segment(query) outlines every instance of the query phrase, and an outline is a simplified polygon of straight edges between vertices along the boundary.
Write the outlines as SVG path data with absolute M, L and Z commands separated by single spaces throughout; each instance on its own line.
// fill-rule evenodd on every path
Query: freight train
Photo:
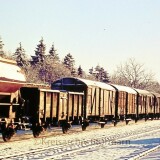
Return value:
M 113 121 L 115 126 L 120 120 L 125 120 L 127 125 L 130 120 L 135 120 L 135 123 L 136 122 L 141 119 L 146 119 L 144 120 L 153 119 L 158 119 L 160 115 L 160 94 L 134 88 L 112 84 L 108 84 L 100 82 L 94 81 L 78 78 L 69 77 L 67 78 L 63 78 L 58 80 L 53 83 L 52 84 L 52 89 L 56 90 L 62 90 L 78 92 L 83 92 L 84 94 L 84 100 L 83 111 L 84 119 L 86 119 L 90 121 L 97 121 L 101 124 L 102 128 L 106 122 L 107 121 Z
M 119 121 L 125 121 L 127 125 L 132 119 L 136 122 L 141 119 L 149 120 L 147 119 L 159 119 L 160 115 L 160 94 L 138 89 L 112 84 L 108 84 L 96 81 L 95 81 L 72 77 L 68 77 L 62 78 L 52 83 L 51 87 L 40 84 L 30 84 L 26 83 L 25 76 L 12 60 L 11 61 L 0 59 L 0 67 L 5 69 L 0 71 L 0 129 L 2 133 L 2 137 L 4 141 L 9 141 L 14 134 L 16 130 L 28 127 L 33 130 L 33 137 L 38 137 L 42 131 L 46 130 L 50 126 L 61 126 L 64 134 L 71 126 L 71 124 L 81 124 L 83 132 L 91 122 L 96 122 L 100 124 L 102 129 L 107 122 L 108 121 L 112 121 L 115 127 Z M 8 71 L 6 72 L 6 67 Z

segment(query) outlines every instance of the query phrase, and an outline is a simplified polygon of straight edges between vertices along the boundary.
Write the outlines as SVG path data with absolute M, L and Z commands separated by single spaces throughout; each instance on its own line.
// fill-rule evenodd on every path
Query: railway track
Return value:
M 137 156 L 134 160 L 138 159 L 141 160 L 149 160 L 154 159 L 154 160 L 158 159 L 156 160 L 160 159 L 160 145 L 158 146 L 157 146 L 146 152 L 145 152 L 139 156 Z
M 160 145 L 157 146 L 152 148 L 137 155 L 129 159 L 130 160 L 151 160 L 153 157 L 154 160 L 158 159 L 156 160 L 160 159 Z
M 42 142 L 47 144 L 49 146 L 45 147 L 17 153 L 3 156 L 0 157 L 1 160 L 6 159 L 4 160 L 11 159 L 45 159 L 43 160 L 52 159 L 60 159 L 67 155 L 78 154 L 81 152 L 89 150 L 96 150 L 100 147 L 105 146 L 105 148 L 109 147 L 113 144 L 117 142 L 120 142 L 125 141 L 129 143 L 128 139 L 140 138 L 147 134 L 150 135 L 156 131 L 156 132 L 160 132 L 160 126 L 151 126 L 153 127 L 149 127 L 139 128 L 139 131 L 130 129 L 129 131 L 122 133 L 123 131 L 123 127 L 119 127 L 119 128 L 121 132 L 117 133 L 113 133 L 112 135 L 108 135 L 104 134 L 101 129 L 102 134 L 98 135 L 94 138 L 90 138 L 90 134 L 84 139 L 83 140 L 84 136 L 80 137 L 80 133 L 78 134 L 76 139 L 74 138 L 68 138 L 66 137 L 67 140 L 62 143 L 64 144 L 58 144 L 52 141 L 53 140 L 42 139 Z M 108 132 L 105 129 L 106 133 Z M 84 133 L 85 132 L 81 133 L 84 134 Z

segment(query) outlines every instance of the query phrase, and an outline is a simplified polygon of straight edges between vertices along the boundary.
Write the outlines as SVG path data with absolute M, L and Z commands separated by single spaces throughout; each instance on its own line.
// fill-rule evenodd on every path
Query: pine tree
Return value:
M 59 62 L 60 64 L 60 59 L 57 53 L 55 52 L 57 51 L 54 46 L 54 44 L 53 44 L 50 49 L 49 52 L 49 54 L 45 56 L 46 58 L 46 63 L 51 64 L 52 66 L 56 66 Z
M 51 50 L 50 48 L 49 53 L 50 57 L 54 59 L 54 60 L 58 60 L 59 62 L 59 57 L 57 53 L 55 52 L 58 50 L 55 50 L 54 43 L 51 47 Z
M 22 46 L 20 42 L 19 44 L 21 45 L 16 49 L 16 51 L 13 55 L 13 56 L 16 61 L 18 66 L 22 67 L 26 67 L 28 65 L 27 58 L 25 54 L 25 51 Z
M 102 82 L 109 83 L 110 82 L 109 75 L 107 71 L 104 71 L 103 74 L 102 78 Z
M 44 41 L 43 38 L 38 42 L 40 42 L 37 46 L 36 50 L 35 51 L 35 55 L 37 56 L 32 56 L 32 62 L 30 63 L 35 64 L 41 62 L 43 63 L 45 58 L 45 54 L 46 46 L 43 42 Z
M 68 68 L 73 76 L 76 76 L 76 71 L 74 65 L 75 65 L 75 61 L 73 57 L 69 52 L 65 57 L 63 63 L 64 64 L 66 68 Z
M 98 64 L 95 68 L 95 72 L 96 74 L 95 75 L 97 80 L 102 81 L 104 80 L 102 80 L 103 78 L 104 70 L 102 66 L 101 68 Z
M 94 70 L 93 67 L 89 70 L 89 73 L 98 81 L 105 82 L 106 83 L 110 82 L 109 79 L 109 77 L 107 71 L 103 70 L 105 69 L 99 65 L 97 65 Z
M 83 71 L 80 65 L 78 68 L 78 76 L 82 77 L 83 75 Z

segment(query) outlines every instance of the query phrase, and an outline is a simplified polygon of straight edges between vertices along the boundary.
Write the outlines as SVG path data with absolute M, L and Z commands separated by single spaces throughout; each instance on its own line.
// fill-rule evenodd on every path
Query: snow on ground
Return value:
M 55 132 L 60 134 L 58 135 L 56 134 L 51 137 L 41 137 L 36 139 L 32 138 L 26 140 L 4 143 L 0 143 L 0 157 L 8 155 L 15 154 L 21 152 L 32 151 L 30 150 L 45 148 L 53 146 L 56 150 L 60 146 L 67 145 L 65 144 L 70 144 L 69 147 L 72 148 L 72 145 L 77 145 L 77 148 L 80 144 L 85 146 L 86 141 L 94 146 L 98 144 L 99 142 L 98 138 L 105 142 L 100 144 L 98 147 L 92 147 L 89 149 L 62 156 L 58 156 L 54 159 L 63 159 L 63 160 L 67 159 L 82 160 L 80 159 L 88 160 L 97 159 L 101 160 L 105 159 L 110 160 L 129 159 L 143 152 L 156 146 L 160 145 L 160 120 L 155 120 L 153 121 L 141 122 L 134 124 L 133 123 L 125 126 L 109 127 L 107 125 L 102 129 L 95 127 L 95 130 L 89 130 L 82 132 L 80 128 L 75 132 L 71 134 L 65 134 L 67 135 L 62 134 L 60 130 Z M 73 128 L 68 132 L 71 133 L 74 128 Z M 133 135 L 130 133 L 134 133 Z M 112 139 L 112 141 L 108 140 Z M 38 159 L 38 157 L 35 158 Z

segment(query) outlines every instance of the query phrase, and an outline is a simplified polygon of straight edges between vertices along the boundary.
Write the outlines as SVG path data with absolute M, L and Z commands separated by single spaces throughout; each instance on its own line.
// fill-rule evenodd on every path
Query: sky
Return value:
M 42 36 L 46 45 L 46 52 L 48 52 L 53 43 L 61 60 L 70 52 L 74 58 L 76 66 L 81 65 L 82 69 L 88 72 L 89 69 L 98 65 L 102 67 L 111 75 L 117 68 L 120 64 L 124 64 L 130 58 L 134 58 L 138 64 L 143 64 L 146 71 L 155 73 L 155 79 L 160 82 L 160 0 L 0 0 L 0 35 L 4 44 L 4 50 L 13 54 L 21 41 L 27 55 L 34 55 L 36 47 Z

